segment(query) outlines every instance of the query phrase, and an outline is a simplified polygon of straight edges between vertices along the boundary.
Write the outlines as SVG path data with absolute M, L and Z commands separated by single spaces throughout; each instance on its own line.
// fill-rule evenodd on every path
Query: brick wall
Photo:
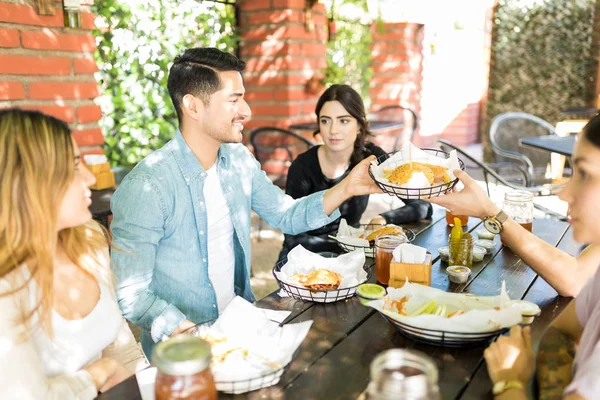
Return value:
M 373 77 L 369 93 L 372 101 L 372 111 L 388 105 L 400 105 L 410 108 L 420 116 L 421 112 L 421 91 L 423 78 L 422 74 L 423 64 L 423 25 L 416 23 L 386 23 L 380 24 L 374 23 L 371 27 L 373 38 L 372 44 L 373 66 Z M 381 134 L 395 136 L 403 133 L 397 130 L 391 130 Z M 418 132 L 413 138 L 413 142 L 418 143 Z M 407 129 L 412 130 L 408 125 Z
M 287 128 L 290 124 L 315 120 L 314 108 L 320 93 L 308 94 L 305 89 L 307 82 L 311 77 L 320 77 L 320 71 L 326 67 L 326 46 L 325 42 L 327 37 L 325 8 L 323 4 L 317 4 L 311 9 L 307 10 L 306 0 L 245 0 L 240 3 L 241 57 L 247 64 L 244 79 L 248 102 L 252 110 L 252 120 L 245 126 L 250 129 L 261 126 L 274 126 Z
M 61 3 L 57 0 L 55 16 L 39 16 L 35 2 L 26 0 L 18 4 L 13 1 L 0 1 L 0 108 L 15 107 L 38 110 L 66 121 L 70 126 L 83 153 L 103 153 L 101 146 L 104 140 L 98 122 L 102 115 L 100 108 L 93 101 L 99 94 L 99 89 L 93 75 L 98 70 L 92 54 L 96 48 L 95 39 L 91 31 L 94 27 L 94 15 L 88 10 L 94 0 L 85 0 L 82 12 L 82 29 L 72 29 L 64 27 Z

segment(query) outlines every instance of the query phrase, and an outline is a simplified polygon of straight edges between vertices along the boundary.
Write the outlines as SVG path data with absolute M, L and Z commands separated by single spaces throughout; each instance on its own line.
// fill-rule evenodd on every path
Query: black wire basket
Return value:
M 293 298 L 299 300 L 310 302 L 329 303 L 347 299 L 355 295 L 357 287 L 361 284 L 369 281 L 372 276 L 374 263 L 366 263 L 363 267 L 367 274 L 366 279 L 356 285 L 350 287 L 339 289 L 324 291 L 313 291 L 303 286 L 290 284 L 279 279 L 275 272 L 279 272 L 286 263 L 288 261 L 284 259 L 278 262 L 273 269 L 273 274 L 281 289 L 287 294 Z
M 366 257 L 375 258 L 375 250 L 374 245 L 364 246 L 354 245 L 342 242 L 340 239 L 336 238 L 338 244 L 345 252 L 349 252 L 360 249 L 363 249 Z M 374 230 L 378 229 L 382 227 L 381 225 L 371 224 L 361 224 L 360 227 L 364 228 L 365 232 Z M 408 229 L 403 228 L 404 233 L 409 243 L 414 240 L 416 236 L 414 232 Z
M 290 364 L 289 362 L 285 365 L 275 367 L 271 370 L 254 377 L 233 381 L 219 381 L 215 379 L 215 384 L 218 391 L 229 394 L 239 394 L 264 388 L 269 387 L 278 383 L 280 378 Z M 199 328 L 193 334 L 194 336 L 203 337 L 209 332 L 210 325 L 211 327 L 217 319 L 197 324 L 193 327 L 189 328 L 182 332 L 182 334 L 195 328 Z M 296 357 L 299 347 L 294 353 L 292 360 Z
M 429 329 L 413 326 L 396 320 L 380 312 L 381 315 L 387 320 L 403 335 L 418 342 L 436 346 L 447 347 L 461 347 L 483 345 L 488 343 L 494 339 L 499 335 L 508 331 L 508 327 L 492 331 L 472 333 L 470 332 L 457 332 Z
M 458 177 L 449 182 L 425 188 L 401 188 L 400 186 L 383 182 L 377 180 L 372 171 L 372 165 L 369 168 L 369 175 L 376 183 L 380 187 L 382 191 L 390 195 L 394 195 L 401 199 L 419 199 L 435 197 L 446 193 L 452 190 L 458 181 Z M 449 153 L 438 149 L 425 148 L 421 150 L 430 155 L 442 158 L 449 158 Z M 379 165 L 397 153 L 395 152 L 378 157 L 377 161 Z M 403 160 L 398 160 L 398 162 L 390 164 L 390 168 L 395 168 L 400 165 L 404 164 L 409 161 Z M 462 160 L 458 159 L 459 165 L 461 170 L 465 170 L 465 166 Z M 425 160 L 413 159 L 414 162 L 420 162 Z

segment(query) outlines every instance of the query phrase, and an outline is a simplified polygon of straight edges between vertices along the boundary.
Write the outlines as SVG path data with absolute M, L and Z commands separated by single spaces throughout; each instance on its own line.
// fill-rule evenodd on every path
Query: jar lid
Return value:
M 384 398 L 424 398 L 429 393 L 437 393 L 438 373 L 436 365 L 430 357 L 420 351 L 401 349 L 390 349 L 377 355 L 371 364 L 370 370 L 371 374 L 370 394 L 377 394 Z
M 171 375 L 181 376 L 182 375 L 192 375 L 202 371 L 209 367 L 212 358 L 211 349 L 209 343 L 204 340 L 197 337 L 185 335 L 179 335 L 159 343 L 155 346 L 152 352 L 152 362 L 157 368 L 161 372 Z
M 394 249 L 401 244 L 409 242 L 407 236 L 403 233 L 401 234 L 386 235 L 378 236 L 375 240 L 375 247 L 383 248 L 388 249 Z

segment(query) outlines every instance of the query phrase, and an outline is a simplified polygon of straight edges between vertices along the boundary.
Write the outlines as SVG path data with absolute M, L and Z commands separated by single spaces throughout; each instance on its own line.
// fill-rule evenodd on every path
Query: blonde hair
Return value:
M 25 301 L 19 311 L 21 317 L 15 322 L 26 325 L 34 318 L 52 338 L 51 316 L 53 305 L 53 285 L 55 254 L 59 242 L 71 261 L 85 271 L 101 277 L 110 277 L 108 270 L 97 274 L 102 265 L 100 251 L 107 246 L 107 237 L 95 222 L 62 230 L 57 234 L 57 221 L 59 209 L 69 186 L 74 177 L 75 167 L 73 139 L 68 125 L 62 121 L 35 111 L 10 109 L 0 111 L 0 279 L 7 278 L 9 273 L 26 264 L 30 275 L 23 284 L 11 285 L 10 290 L 0 295 L 5 296 L 24 290 L 31 290 L 30 281 L 35 280 L 35 305 L 27 307 Z

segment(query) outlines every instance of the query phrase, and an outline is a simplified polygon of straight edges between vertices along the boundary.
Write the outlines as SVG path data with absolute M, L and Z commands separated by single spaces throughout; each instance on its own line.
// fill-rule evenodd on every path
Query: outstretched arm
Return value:
M 526 230 L 510 218 L 505 222 L 503 231 L 501 235 L 503 242 L 563 296 L 576 296 L 588 280 L 594 273 L 600 263 L 600 248 L 596 246 L 590 246 L 578 257 L 574 257 L 545 242 Z M 500 210 L 485 193 L 483 189 L 464 171 L 455 170 L 453 174 L 460 179 L 464 186 L 462 191 L 428 199 L 432 203 L 448 208 L 454 215 L 466 215 L 474 217 L 483 218 L 497 214 Z

